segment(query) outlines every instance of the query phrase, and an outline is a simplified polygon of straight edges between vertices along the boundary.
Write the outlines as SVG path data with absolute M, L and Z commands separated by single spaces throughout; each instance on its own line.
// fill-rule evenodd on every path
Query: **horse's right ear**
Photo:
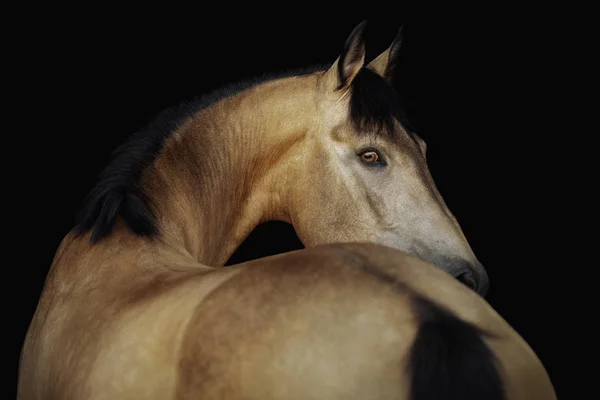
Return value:
M 364 66 L 366 52 L 365 47 L 365 40 L 364 33 L 366 25 L 366 20 L 355 27 L 347 39 L 343 51 L 334 63 L 325 73 L 322 78 L 328 89 L 335 90 L 343 89 L 349 87 L 353 80 Z
M 403 35 L 402 32 L 403 28 L 402 25 L 399 29 L 397 34 L 391 45 L 382 53 L 367 65 L 367 67 L 382 76 L 386 81 L 391 82 L 395 73 L 401 47 Z

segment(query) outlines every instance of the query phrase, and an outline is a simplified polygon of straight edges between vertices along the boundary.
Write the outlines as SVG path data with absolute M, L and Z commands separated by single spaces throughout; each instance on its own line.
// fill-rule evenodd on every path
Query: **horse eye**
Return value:
M 361 160 L 365 163 L 368 164 L 377 164 L 381 163 L 379 154 L 376 151 L 372 150 L 363 151 L 360 155 Z

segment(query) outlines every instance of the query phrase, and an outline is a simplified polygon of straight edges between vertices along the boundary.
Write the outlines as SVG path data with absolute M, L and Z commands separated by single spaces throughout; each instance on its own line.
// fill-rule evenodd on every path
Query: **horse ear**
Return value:
M 377 57 L 368 64 L 367 67 L 382 76 L 386 81 L 391 82 L 394 76 L 402 42 L 402 32 L 403 28 L 402 25 L 399 29 L 397 34 L 391 45 Z
M 356 76 L 364 66 L 366 50 L 365 49 L 365 42 L 364 33 L 367 21 L 363 21 L 355 27 L 347 39 L 343 51 L 331 67 L 327 70 L 323 76 L 329 87 L 336 89 L 340 89 L 348 87 Z

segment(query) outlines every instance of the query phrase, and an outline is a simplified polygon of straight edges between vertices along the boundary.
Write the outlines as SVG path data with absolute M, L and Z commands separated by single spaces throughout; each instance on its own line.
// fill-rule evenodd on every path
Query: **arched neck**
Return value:
M 161 239 L 169 245 L 181 248 L 202 264 L 220 267 L 258 224 L 270 220 L 290 221 L 288 210 L 287 189 L 294 179 L 294 162 L 301 155 L 303 139 L 312 126 L 315 104 L 314 95 L 317 79 L 314 74 L 268 82 L 225 99 L 200 112 L 184 124 L 165 141 L 163 148 L 152 165 L 144 172 L 140 186 L 148 198 L 157 217 Z

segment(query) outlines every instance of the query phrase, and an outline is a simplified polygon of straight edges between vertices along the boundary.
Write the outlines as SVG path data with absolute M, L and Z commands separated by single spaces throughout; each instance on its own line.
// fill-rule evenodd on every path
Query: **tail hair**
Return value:
M 408 372 L 411 379 L 410 400 L 505 400 L 506 396 L 496 356 L 483 339 L 487 334 L 477 327 L 460 319 L 431 301 L 416 295 L 412 301 L 421 323 L 409 355 Z

